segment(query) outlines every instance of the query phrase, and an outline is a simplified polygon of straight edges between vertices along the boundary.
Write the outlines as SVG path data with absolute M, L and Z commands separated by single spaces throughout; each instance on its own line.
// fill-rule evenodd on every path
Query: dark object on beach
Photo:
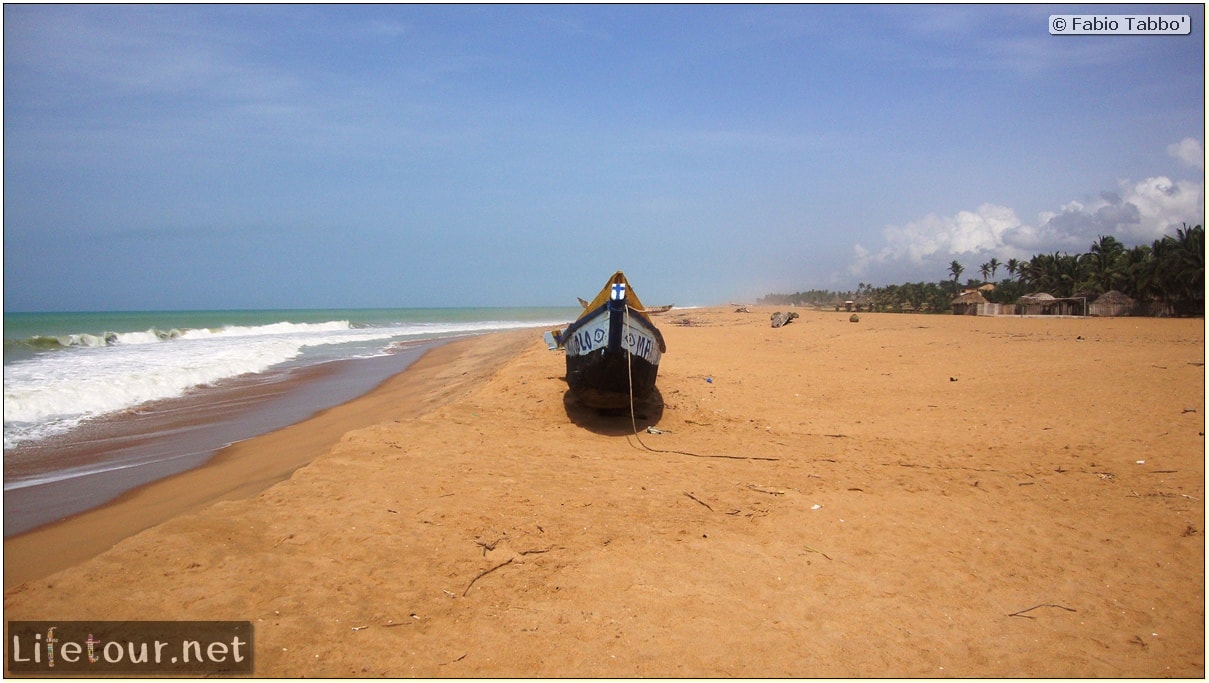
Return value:
M 854 323 L 859 322 L 860 319 L 858 315 L 854 313 L 850 316 L 849 321 Z
M 795 312 L 781 313 L 783 312 L 777 312 L 772 314 L 771 319 L 771 326 L 774 328 L 778 328 L 799 317 L 799 314 Z
M 636 402 L 646 399 L 654 390 L 659 362 L 666 349 L 662 335 L 649 319 L 647 310 L 631 289 L 623 273 L 619 270 L 609 280 L 594 300 L 586 304 L 580 317 L 565 329 L 552 333 L 558 344 L 565 351 L 567 368 L 566 379 L 572 392 L 584 404 L 590 407 L 604 409 L 628 408 L 632 400 Z

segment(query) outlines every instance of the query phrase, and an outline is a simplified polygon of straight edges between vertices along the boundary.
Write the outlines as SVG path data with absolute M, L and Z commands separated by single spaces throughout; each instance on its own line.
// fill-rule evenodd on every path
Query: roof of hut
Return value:
M 1112 304 L 1132 304 L 1134 300 L 1127 295 L 1117 290 L 1110 290 L 1096 299 L 1097 302 Z
M 970 304 L 987 303 L 987 301 L 979 291 L 972 291 L 970 292 L 966 292 L 952 300 L 951 303 L 958 304 Z
M 1056 299 L 1050 294 L 1045 292 L 1036 293 L 1022 296 L 1018 299 L 1022 303 L 1039 303 L 1053 301 Z

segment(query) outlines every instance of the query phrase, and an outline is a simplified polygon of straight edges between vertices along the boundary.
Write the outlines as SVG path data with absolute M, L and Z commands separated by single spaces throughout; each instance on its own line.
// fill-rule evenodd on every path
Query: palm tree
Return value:
M 1123 277 L 1122 284 L 1123 292 L 1136 300 L 1145 300 L 1150 298 L 1149 267 L 1149 263 L 1152 257 L 1150 245 L 1138 245 L 1125 251 L 1119 259 L 1119 263 Z
M 1200 225 L 1190 228 L 1185 223 L 1182 228 L 1177 230 L 1176 242 L 1178 247 L 1177 270 L 1176 276 L 1182 285 L 1182 292 L 1184 299 L 1191 302 L 1200 301 L 1203 308 L 1204 288 L 1204 228 Z
M 1078 256 L 1063 253 L 1059 255 L 1055 252 L 1056 284 L 1054 295 L 1058 297 L 1072 297 L 1083 279 L 1083 271 Z
M 954 294 L 956 294 L 958 289 L 958 282 L 961 275 L 964 271 L 964 267 L 957 261 L 955 260 L 950 263 L 949 272 L 953 278 L 954 286 Z
M 1177 232 L 1176 237 L 1166 236 L 1154 242 L 1152 249 L 1153 259 L 1150 265 L 1153 270 L 1151 283 L 1160 299 L 1168 305 L 1169 312 L 1175 314 L 1203 314 L 1204 306 L 1204 231 L 1201 225 L 1190 228 L 1185 224 Z
M 1174 312 L 1175 294 L 1177 284 L 1173 277 L 1174 269 L 1171 267 L 1177 258 L 1176 249 L 1178 243 L 1170 236 L 1166 236 L 1153 242 L 1151 246 L 1151 257 L 1146 263 L 1143 275 L 1143 281 L 1145 285 L 1145 293 L 1165 304 L 1168 313 Z
M 1054 252 L 1050 254 L 1038 254 L 1021 267 L 1021 278 L 1026 290 L 1033 293 L 1046 292 L 1060 298 L 1071 296 L 1083 278 L 1078 257 L 1064 253 Z
M 1090 252 L 1080 257 L 1081 262 L 1087 270 L 1088 278 L 1087 283 L 1092 290 L 1097 293 L 1103 293 L 1116 288 L 1118 284 L 1125 278 L 1120 266 L 1120 260 L 1125 251 L 1125 247 L 1113 237 L 1100 235 L 1090 248 Z
M 1018 259 L 1012 258 L 1007 262 L 1006 267 L 1008 274 L 1014 276 L 1020 272 L 1021 263 Z
M 1127 248 L 1113 236 L 1099 235 L 1085 254 L 1074 255 L 1057 252 L 1033 255 L 1027 262 L 1012 257 L 1003 265 L 994 257 L 979 267 L 984 280 L 995 277 L 998 267 L 1004 265 L 1011 278 L 997 284 L 995 291 L 988 295 L 995 303 L 1010 303 L 1026 293 L 1048 292 L 1059 298 L 1070 298 L 1078 292 L 1105 292 L 1116 288 L 1140 302 L 1161 304 L 1161 311 L 1151 309 L 1156 314 L 1203 315 L 1205 295 L 1205 246 L 1203 225 L 1184 225 L 1174 233 L 1148 244 Z M 960 282 L 965 268 L 954 259 L 948 266 L 951 285 L 944 280 L 877 287 L 862 281 L 855 292 L 879 308 L 895 308 L 908 301 L 918 310 L 941 312 L 949 309 L 951 300 L 960 290 Z M 782 298 L 801 301 L 830 301 L 841 295 L 853 297 L 852 293 L 813 290 Z M 968 281 L 971 286 L 982 284 L 973 278 Z
M 1025 290 L 1034 293 L 1045 291 L 1050 287 L 1047 277 L 1048 276 L 1050 255 L 1044 254 L 1036 254 L 1030 260 L 1019 265 L 1018 270 L 1021 282 L 1025 285 Z

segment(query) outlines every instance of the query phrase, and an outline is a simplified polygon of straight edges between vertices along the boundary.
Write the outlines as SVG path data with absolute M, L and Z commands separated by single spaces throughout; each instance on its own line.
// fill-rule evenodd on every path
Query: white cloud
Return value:
M 1023 223 L 1011 208 L 987 203 L 972 211 L 962 211 L 952 216 L 929 215 L 901 226 L 887 226 L 882 233 L 887 245 L 874 252 L 860 244 L 853 245 L 853 262 L 848 266 L 849 275 L 863 276 L 871 265 L 881 265 L 905 260 L 916 266 L 939 263 L 958 257 L 988 258 L 992 255 L 1003 258 L 1023 257 L 1031 254 L 1026 248 L 1038 242 L 1035 228 Z
M 961 211 L 952 216 L 940 216 L 933 214 L 901 226 L 887 226 L 882 233 L 887 245 L 877 256 L 878 260 L 907 259 L 917 264 L 937 258 L 944 259 L 961 255 L 994 254 L 1016 255 L 1023 252 L 1023 248 L 1036 243 L 1036 230 L 1022 222 L 1011 208 L 987 203 L 972 211 Z
M 1104 192 L 1097 201 L 1087 204 L 1072 201 L 1056 212 L 1043 212 L 1038 218 L 1052 240 L 1075 241 L 1078 249 L 1100 234 L 1112 235 L 1127 242 L 1148 242 L 1174 232 L 1183 223 L 1195 224 L 1203 221 L 1204 201 L 1204 187 L 1202 182 L 1186 180 L 1174 181 L 1164 176 L 1155 176 L 1138 182 L 1124 181 L 1119 182 L 1119 192 Z
M 859 277 L 865 274 L 871 264 L 884 262 L 890 256 L 888 248 L 883 249 L 880 254 L 874 254 L 857 242 L 853 247 L 854 259 L 847 269 L 850 275 Z
M 1055 210 L 1039 212 L 1034 225 L 1022 221 L 1011 207 L 987 203 L 974 210 L 964 210 L 948 216 L 931 214 L 901 225 L 887 225 L 882 232 L 884 245 L 879 248 L 856 243 L 847 273 L 854 276 L 864 275 L 873 265 L 899 271 L 919 272 L 922 267 L 933 273 L 953 259 L 981 261 L 994 257 L 1004 261 L 1012 258 L 1027 259 L 1036 254 L 1060 250 L 1074 253 L 1086 250 L 1099 235 L 1111 235 L 1128 244 L 1144 244 L 1173 233 L 1183 224 L 1203 224 L 1205 207 L 1204 179 L 1178 180 L 1159 175 L 1139 181 L 1121 180 L 1115 190 L 1102 192 L 1094 201 L 1070 201 Z M 1167 152 L 1195 169 L 1204 169 L 1204 149 L 1200 142 L 1190 137 L 1167 147 Z
M 1165 177 L 1154 177 L 1138 183 L 1126 194 L 1125 201 L 1136 206 L 1141 215 L 1138 229 L 1132 234 L 1137 237 L 1152 240 L 1175 231 L 1182 223 L 1199 224 L 1204 220 L 1204 184 L 1200 181 L 1183 180 L 1174 182 Z
M 1172 144 L 1167 147 L 1168 154 L 1179 159 L 1190 166 L 1204 171 L 1204 165 L 1205 157 L 1204 150 L 1200 142 L 1192 138 L 1185 138 L 1181 142 Z
M 917 270 L 923 265 L 931 272 L 953 259 L 982 261 L 994 257 L 1004 261 L 1012 258 L 1027 259 L 1038 253 L 1053 251 L 1083 252 L 1100 235 L 1112 235 L 1127 243 L 1148 243 L 1174 231 L 1184 223 L 1197 224 L 1204 221 L 1204 183 L 1200 180 L 1172 180 L 1165 176 L 1154 176 L 1141 181 L 1120 181 L 1117 191 L 1105 191 L 1093 202 L 1070 201 L 1056 210 L 1039 213 L 1035 226 L 1023 222 L 1011 208 L 990 203 L 949 216 L 929 215 L 902 225 L 889 225 L 883 230 L 884 246 L 877 250 L 857 243 L 853 248 L 853 259 L 847 270 L 851 276 L 863 276 L 871 266 L 896 264 Z

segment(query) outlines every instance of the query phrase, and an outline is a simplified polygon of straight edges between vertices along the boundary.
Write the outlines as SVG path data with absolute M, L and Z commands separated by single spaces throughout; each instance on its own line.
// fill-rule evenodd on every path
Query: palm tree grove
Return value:
M 993 257 L 968 271 L 982 276 L 959 284 L 967 267 L 955 259 L 948 265 L 948 278 L 940 281 L 878 286 L 860 282 L 856 291 L 838 292 L 815 290 L 790 294 L 770 294 L 758 300 L 760 304 L 829 306 L 852 302 L 862 309 L 893 312 L 903 311 L 951 313 L 953 299 L 968 291 L 977 291 L 991 304 L 1017 304 L 1022 298 L 1044 293 L 1058 299 L 1079 299 L 1089 303 L 1112 291 L 1133 301 L 1132 314 L 1158 316 L 1203 316 L 1205 292 L 1204 275 L 1204 227 L 1183 225 L 1174 235 L 1167 235 L 1150 243 L 1128 247 L 1111 235 L 1100 235 L 1082 255 L 1056 252 L 1038 254 L 1025 261 L 1013 258 L 1004 263 Z M 1008 276 L 996 282 L 994 278 L 1001 267 Z

